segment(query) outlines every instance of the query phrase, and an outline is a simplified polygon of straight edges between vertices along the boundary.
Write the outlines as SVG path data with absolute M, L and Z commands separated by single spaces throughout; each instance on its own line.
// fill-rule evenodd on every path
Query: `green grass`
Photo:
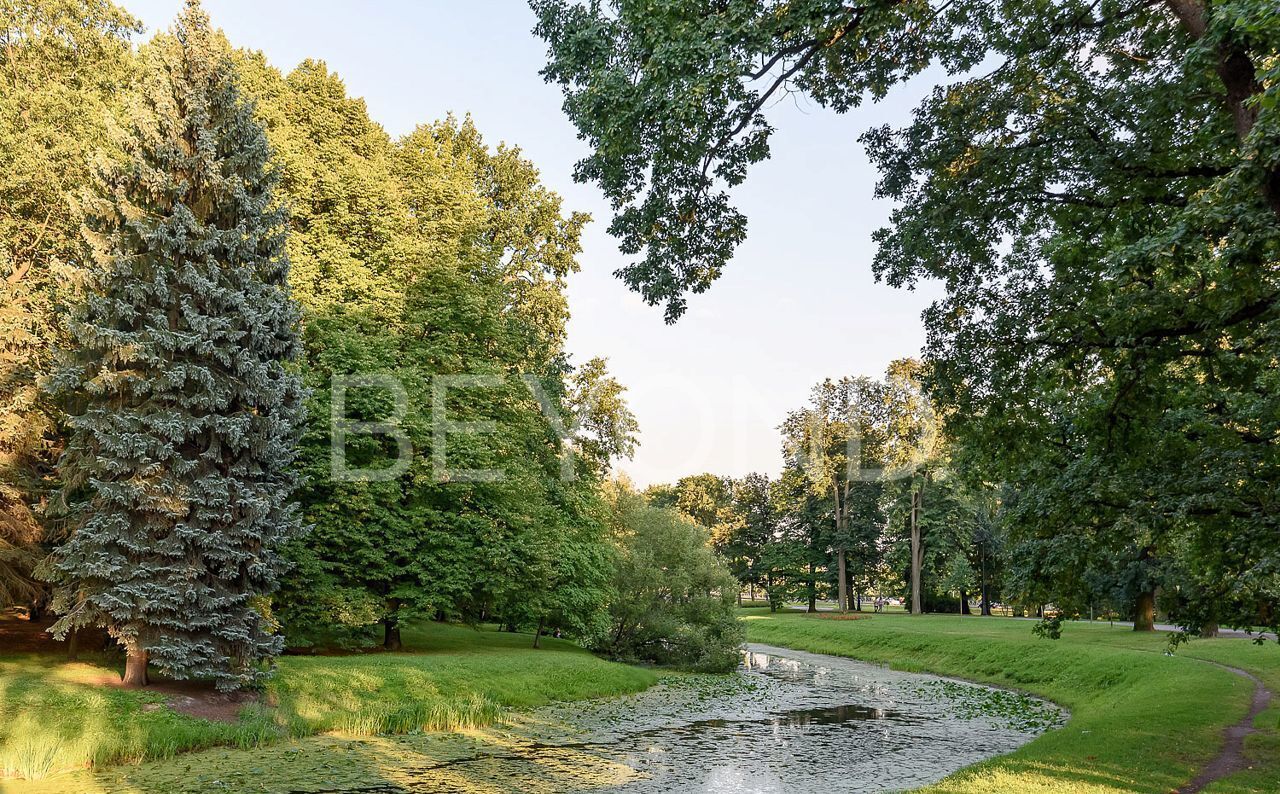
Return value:
M 530 649 L 530 636 L 438 624 L 404 630 L 405 647 L 415 652 L 343 656 L 283 657 L 267 691 L 267 705 L 245 707 L 235 723 L 215 722 L 179 715 L 166 706 L 163 694 L 118 688 L 119 670 L 99 662 L 70 663 L 48 654 L 0 654 L 0 776 L 38 778 L 77 768 L 173 757 L 178 753 L 218 746 L 248 748 L 285 738 L 332 731 L 361 735 L 475 727 L 495 721 L 506 709 L 638 691 L 657 681 L 657 672 L 603 661 L 567 642 L 544 638 L 542 650 Z
M 963 770 L 929 789 L 934 792 L 1098 793 L 1145 792 L 1164 794 L 1186 783 L 1220 750 L 1224 728 L 1246 714 L 1253 684 L 1204 660 L 1246 669 L 1261 677 L 1274 692 L 1280 692 L 1280 647 L 1233 639 L 1196 641 L 1168 657 L 1166 636 L 1086 623 L 1067 623 L 1059 642 L 1034 638 L 1029 622 L 994 618 L 940 616 L 878 615 L 859 621 L 822 620 L 799 614 L 763 614 L 753 611 L 744 615 L 750 641 L 889 664 L 898 669 L 930 672 L 1021 689 L 1050 699 L 1071 709 L 1072 717 L 1064 728 L 1044 734 L 1016 752 Z M 1217 794 L 1280 791 L 1280 756 L 1275 719 L 1267 713 L 1258 723 L 1269 729 L 1247 743 L 1256 768 L 1229 778 L 1209 789 Z
M 158 693 L 126 690 L 110 685 L 119 671 L 99 662 L 67 663 L 52 655 L 0 654 L 0 768 L 37 778 L 69 769 L 171 757 L 182 752 L 217 746 L 253 748 L 282 739 L 329 732 L 362 735 L 473 727 L 491 722 L 507 709 L 636 691 L 657 681 L 658 672 L 604 662 L 570 644 L 547 639 L 543 650 L 530 649 L 528 636 L 433 624 L 405 632 L 406 646 L 415 652 L 334 657 L 285 657 L 268 690 L 269 705 L 245 707 L 236 723 L 216 723 L 175 714 Z M 1059 642 L 1032 637 L 1029 622 L 980 617 L 876 615 L 857 621 L 835 621 L 745 608 L 742 612 L 750 640 L 846 656 L 1016 688 L 1047 697 L 1073 710 L 1070 722 L 1013 753 L 961 771 L 929 790 L 935 792 L 1049 792 L 1065 794 L 1172 791 L 1190 779 L 1220 748 L 1223 727 L 1244 715 L 1251 692 L 1250 683 L 1206 661 L 1249 669 L 1280 695 L 1280 647 L 1233 640 L 1196 641 L 1168 657 L 1164 635 L 1145 635 L 1103 624 L 1068 623 Z M 1246 744 L 1255 766 L 1207 789 L 1216 794 L 1280 791 L 1280 705 L 1279 701 L 1256 722 L 1263 730 Z M 292 763 L 291 743 L 235 756 L 230 765 Z M 325 744 L 313 753 L 326 764 L 346 752 L 367 765 L 370 748 Z M 16 792 L 61 790 L 64 783 L 98 778 L 57 775 L 41 784 L 9 784 Z M 157 772 L 189 777 L 178 759 Z

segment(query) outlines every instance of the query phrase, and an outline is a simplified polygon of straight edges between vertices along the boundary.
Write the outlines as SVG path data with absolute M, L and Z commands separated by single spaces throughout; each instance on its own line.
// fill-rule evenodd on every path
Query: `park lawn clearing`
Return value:
M 215 747 L 251 748 L 287 738 L 328 732 L 361 735 L 479 727 L 496 721 L 508 709 L 640 691 L 658 681 L 659 672 L 605 661 L 568 642 L 543 637 L 541 649 L 532 649 L 530 635 L 433 623 L 403 630 L 406 652 L 282 657 L 262 701 L 244 705 L 234 722 L 203 719 L 176 712 L 163 692 L 119 688 L 119 669 L 100 660 L 66 662 L 61 655 L 45 653 L 0 654 L 0 778 L 40 779 L 77 769 L 168 758 L 186 752 Z M 22 791 L 21 785 L 2 781 L 0 789 Z
M 1189 782 L 1221 749 L 1224 729 L 1246 715 L 1254 684 L 1205 660 L 1245 669 L 1261 678 L 1274 693 L 1280 681 L 1280 647 L 1256 645 L 1245 639 L 1196 640 L 1169 657 L 1167 635 L 1138 633 L 1101 624 L 1066 622 L 1060 641 L 1035 638 L 1028 621 L 988 617 L 881 615 L 858 621 L 819 620 L 800 613 L 752 613 L 744 617 L 749 641 L 888 664 L 897 669 L 932 673 L 1019 689 L 1054 701 L 1072 710 L 1068 725 L 1041 736 L 1013 753 L 969 767 L 926 789 L 939 794 L 1006 792 L 1013 794 L 1117 794 L 1124 792 L 1168 793 Z M 1255 768 L 1227 777 L 1206 790 L 1221 794 L 1280 791 L 1280 758 L 1275 707 L 1258 718 L 1264 729 L 1245 743 Z

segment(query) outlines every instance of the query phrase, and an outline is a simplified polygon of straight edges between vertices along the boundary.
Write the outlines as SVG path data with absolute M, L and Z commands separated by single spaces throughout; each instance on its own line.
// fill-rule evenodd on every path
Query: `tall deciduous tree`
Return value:
M 309 480 L 299 496 L 314 531 L 287 552 L 298 565 L 287 577 L 277 611 L 295 644 L 367 644 L 377 631 L 387 649 L 400 648 L 400 627 L 407 619 L 443 617 L 585 633 L 598 619 L 609 568 L 602 512 L 594 487 L 614 456 L 630 455 L 636 428 L 620 387 L 599 358 L 573 368 L 563 350 L 566 276 L 575 269 L 584 215 L 567 212 L 517 148 L 487 145 L 469 118 L 425 124 L 394 142 L 323 63 L 308 60 L 284 77 L 256 54 L 240 53 L 241 64 L 284 173 L 282 188 L 291 208 L 292 280 L 306 320 L 306 379 L 313 392 L 302 458 Z M 494 432 L 436 433 L 438 427 L 469 422 L 493 422 Z M 454 472 L 471 469 L 501 472 L 494 478 L 469 479 Z M 382 423 L 384 432 L 362 432 L 360 422 Z
M 77 347 L 55 383 L 69 406 L 71 434 L 60 468 L 75 530 L 52 560 L 59 634 L 87 625 L 105 626 L 127 651 L 126 684 L 145 684 L 148 661 L 175 678 L 212 677 L 222 689 L 253 683 L 262 671 L 257 662 L 278 652 L 282 644 L 262 608 L 282 568 L 278 549 L 300 530 L 298 508 L 289 501 L 295 481 L 294 450 L 302 418 L 303 391 L 293 363 L 299 355 L 298 314 L 288 292 L 284 210 L 277 201 L 266 136 L 240 91 L 227 47 L 195 0 L 190 1 L 169 34 L 159 36 L 143 51 L 144 75 L 122 121 L 122 162 L 106 168 L 89 217 L 94 258 L 82 269 L 84 295 L 68 326 Z
M 790 414 L 781 427 L 788 464 L 806 484 L 813 496 L 824 501 L 834 526 L 830 540 L 835 557 L 837 597 L 841 611 L 849 608 L 849 556 L 852 551 L 858 559 L 861 578 L 876 567 L 877 542 L 886 520 L 881 512 L 885 482 L 902 476 L 911 477 L 918 466 L 928 459 L 937 440 L 933 415 L 918 383 L 918 363 L 905 359 L 892 363 L 883 381 L 865 377 L 826 381 L 814 388 L 809 406 Z
M 57 270 L 81 263 L 80 208 L 76 198 L 89 182 L 89 155 L 108 146 L 104 117 L 112 98 L 127 80 L 131 61 L 128 39 L 138 23 L 115 4 L 88 0 L 3 0 L 0 4 L 0 605 L 32 598 L 38 589 L 31 572 L 41 555 L 40 541 L 57 537 L 32 507 L 45 499 L 62 442 L 60 414 L 38 383 L 52 371 L 54 350 L 66 346 L 66 338 L 56 320 L 55 308 L 64 297 Z
M 1280 407 L 1275 393 L 1280 249 L 1280 124 L 1273 68 L 1280 40 L 1272 3 L 1209 4 L 1191 0 L 1160 3 L 1055 3 L 1034 22 L 1011 6 L 983 32 L 984 45 L 1003 67 L 939 89 L 922 104 L 913 126 L 871 133 L 869 150 L 885 175 L 880 190 L 901 203 L 892 228 L 879 233 L 878 271 L 894 285 L 928 277 L 945 279 L 949 294 L 926 314 L 934 395 L 950 406 L 949 431 L 990 465 L 991 478 L 1019 484 L 1014 535 L 1054 545 L 1071 536 L 1099 562 L 1115 558 L 1139 627 L 1148 628 L 1163 558 L 1191 554 L 1206 597 L 1182 606 L 1179 619 L 1196 626 L 1220 609 L 1244 626 L 1264 619 L 1280 588 L 1280 548 L 1275 496 L 1280 476 Z M 1080 564 L 1043 570 L 1054 597 L 1084 602 Z
M 1275 498 L 1280 477 L 1280 389 L 1276 389 L 1280 283 L 1280 33 L 1273 0 L 1212 3 L 1205 0 L 1017 0 L 1000 4 L 908 2 L 685 3 L 661 7 L 624 0 L 598 3 L 534 0 L 539 32 L 552 48 L 545 76 L 564 87 L 566 111 L 593 148 L 576 175 L 599 184 L 620 208 L 611 228 L 637 260 L 619 274 L 651 302 L 666 304 L 669 320 L 683 311 L 686 294 L 707 289 L 743 237 L 745 221 L 724 192 L 767 155 L 771 127 L 762 110 L 772 98 L 796 89 L 838 112 L 880 95 L 932 62 L 958 76 L 930 93 L 907 128 L 873 130 L 863 140 L 882 174 L 878 193 L 899 203 L 891 226 L 877 234 L 876 275 L 897 286 L 936 278 L 948 293 L 926 312 L 931 395 L 948 409 L 949 436 L 970 449 L 989 480 L 1019 484 L 1019 512 L 1010 515 L 1012 535 L 1053 543 L 1068 536 L 1098 559 L 1131 553 L 1136 610 L 1149 614 L 1162 557 L 1197 579 L 1202 598 L 1178 606 L 1188 626 L 1231 620 L 1239 626 L 1280 621 L 1280 527 Z M 1040 570 L 1055 597 L 1080 599 L 1081 564 Z
M 738 580 L 749 587 L 753 598 L 757 589 L 764 587 L 769 570 L 766 561 L 767 548 L 776 540 L 780 522 L 773 484 L 766 474 L 752 473 L 735 481 L 732 489 L 733 511 L 737 520 L 725 540 L 722 553 L 729 562 L 730 569 Z

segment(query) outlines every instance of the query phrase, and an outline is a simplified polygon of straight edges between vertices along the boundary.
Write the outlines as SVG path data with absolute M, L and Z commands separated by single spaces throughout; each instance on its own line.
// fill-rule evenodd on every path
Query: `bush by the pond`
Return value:
M 619 660 L 648 662 L 699 671 L 729 671 L 737 665 L 744 632 L 735 615 L 737 582 L 711 549 L 707 531 L 670 509 L 654 507 L 623 484 L 612 495 L 614 533 L 618 549 L 611 586 L 608 629 L 594 634 L 587 643 L 598 651 Z

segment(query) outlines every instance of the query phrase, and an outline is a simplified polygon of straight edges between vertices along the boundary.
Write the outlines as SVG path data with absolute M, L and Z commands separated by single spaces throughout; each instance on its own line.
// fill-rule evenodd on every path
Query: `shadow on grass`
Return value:
M 0 712 L 7 716 L 0 728 L 0 768 L 10 776 L 49 778 L 49 787 L 27 782 L 0 782 L 5 792 L 87 790 L 124 785 L 120 770 L 58 774 L 71 770 L 176 758 L 183 753 L 212 747 L 257 748 L 254 754 L 275 750 L 263 747 L 287 738 L 333 731 L 355 736 L 478 728 L 495 722 L 508 708 L 639 691 L 658 679 L 655 672 L 606 662 L 566 642 L 544 638 L 542 651 L 531 649 L 531 637 L 436 624 L 406 632 L 406 643 L 432 649 L 428 652 L 385 653 L 336 657 L 290 657 L 281 660 L 279 672 L 269 681 L 265 706 L 251 705 L 241 709 L 238 721 L 218 722 L 175 713 L 168 705 L 173 693 L 118 688 L 119 671 L 108 666 L 105 658 L 72 663 L 55 654 L 17 654 L 0 657 Z M 368 776 L 368 764 L 359 763 L 360 776 Z M 174 780 L 166 780 L 158 790 L 171 790 Z M 186 769 L 185 757 L 175 761 Z

